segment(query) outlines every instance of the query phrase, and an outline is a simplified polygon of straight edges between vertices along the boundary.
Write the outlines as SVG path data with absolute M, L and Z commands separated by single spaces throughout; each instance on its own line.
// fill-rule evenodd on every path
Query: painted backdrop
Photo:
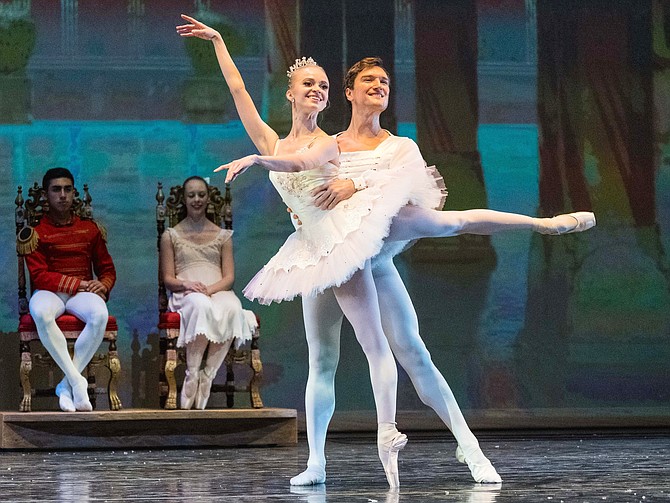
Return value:
M 0 329 L 2 333 L 0 408 L 13 410 L 19 403 L 16 291 L 13 211 L 17 185 L 29 186 L 54 164 L 71 168 L 80 186 L 89 183 L 95 215 L 109 228 L 109 247 L 120 275 L 108 306 L 119 319 L 119 349 L 123 367 L 121 397 L 126 407 L 154 407 L 158 404 L 156 380 L 158 369 L 155 197 L 157 181 L 168 187 L 195 173 L 221 186 L 223 176 L 210 173 L 217 165 L 254 151 L 235 113 L 208 44 L 199 40 L 190 46 L 173 31 L 183 10 L 221 28 L 262 115 L 278 130 L 287 131 L 289 112 L 284 99 L 286 67 L 298 56 L 312 55 L 326 68 L 332 83 L 331 108 L 323 115 L 323 128 L 334 133 L 347 125 L 347 106 L 338 92 L 343 68 L 365 55 L 382 55 L 392 76 L 393 93 L 385 127 L 417 140 L 427 161 L 438 166 L 449 186 L 448 209 L 480 207 L 542 215 L 578 210 L 595 210 L 599 226 L 588 233 L 556 238 L 520 232 L 487 238 L 467 237 L 421 242 L 396 260 L 417 308 L 424 339 L 459 400 L 470 416 L 521 418 L 531 415 L 587 417 L 613 415 L 636 418 L 669 414 L 670 300 L 667 250 L 670 239 L 670 6 L 661 0 L 383 0 L 378 2 L 270 0 L 183 1 L 169 0 L 1 0 L 0 5 L 0 172 L 0 261 L 5 272 L 0 279 Z M 233 184 L 237 292 L 270 257 L 292 230 L 285 208 L 261 170 L 251 170 Z M 244 302 L 262 317 L 263 394 L 266 405 L 301 409 L 307 362 L 299 301 L 264 307 Z M 338 411 L 371 420 L 373 405 L 364 358 L 347 327 L 337 382 Z M 398 408 L 415 412 L 415 420 L 435 418 L 423 406 L 402 372 Z

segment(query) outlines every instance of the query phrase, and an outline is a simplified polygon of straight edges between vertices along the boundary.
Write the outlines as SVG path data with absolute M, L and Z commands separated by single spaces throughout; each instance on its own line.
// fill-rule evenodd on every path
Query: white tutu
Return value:
M 337 176 L 339 168 L 329 164 L 313 170 L 296 173 L 283 173 L 271 172 L 270 178 L 286 204 L 297 218 L 293 220 L 297 227 L 277 253 L 249 283 L 244 290 L 244 295 L 263 304 L 293 299 L 297 295 L 314 295 L 345 282 L 370 259 L 381 253 L 392 256 L 407 246 L 408 242 L 383 243 L 388 235 L 392 220 L 403 206 L 412 204 L 427 208 L 442 208 L 446 194 L 442 179 L 434 168 L 426 166 L 414 143 L 407 138 L 390 137 L 368 155 L 359 166 L 368 188 L 356 192 L 351 198 L 340 203 L 332 210 L 320 210 L 313 205 L 312 189 Z

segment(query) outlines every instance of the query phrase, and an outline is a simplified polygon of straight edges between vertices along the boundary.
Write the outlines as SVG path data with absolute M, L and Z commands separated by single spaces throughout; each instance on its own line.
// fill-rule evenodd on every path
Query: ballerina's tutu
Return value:
M 385 246 L 384 239 L 388 236 L 391 222 L 404 205 L 413 204 L 428 208 L 442 208 L 445 196 L 444 183 L 434 168 L 428 168 L 419 154 L 388 169 L 369 168 L 362 172 L 368 187 L 355 193 L 352 197 L 340 203 L 332 210 L 322 210 L 314 206 L 311 190 L 338 176 L 338 167 L 330 163 L 312 170 L 293 173 L 270 172 L 270 179 L 294 216 L 292 220 L 296 228 L 279 250 L 244 289 L 244 295 L 263 304 L 293 299 L 297 295 L 312 296 L 345 282 L 370 259 L 381 253 L 393 255 L 407 246 L 407 242 L 396 242 Z

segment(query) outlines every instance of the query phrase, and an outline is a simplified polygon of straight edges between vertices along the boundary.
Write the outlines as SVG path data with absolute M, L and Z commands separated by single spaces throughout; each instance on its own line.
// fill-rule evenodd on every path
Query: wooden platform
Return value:
M 82 412 L 73 413 L 57 412 L 0 412 L 0 449 L 101 449 L 172 447 L 289 446 L 297 444 L 297 413 L 295 409 L 264 408 L 260 409 L 236 409 L 173 411 L 138 409 L 118 411 Z

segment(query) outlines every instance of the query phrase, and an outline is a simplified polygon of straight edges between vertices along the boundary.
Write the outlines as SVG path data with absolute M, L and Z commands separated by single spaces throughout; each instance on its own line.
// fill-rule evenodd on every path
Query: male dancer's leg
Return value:
M 75 342 L 74 348 L 73 363 L 79 372 L 82 372 L 89 363 L 102 342 L 108 319 L 108 311 L 106 303 L 99 295 L 88 292 L 80 292 L 68 299 L 65 305 L 65 310 L 72 314 L 85 323 L 85 327 Z
M 57 386 L 56 393 L 59 397 L 59 404 L 62 410 L 70 412 L 75 410 L 90 411 L 92 407 L 87 394 L 88 383 L 74 364 L 70 357 L 65 336 L 55 322 L 56 318 L 65 312 L 66 303 L 70 296 L 39 289 L 32 296 L 29 303 L 29 309 L 35 323 L 40 340 L 51 356 L 64 373 L 67 386 Z
M 373 273 L 378 295 L 384 331 L 395 356 L 410 378 L 421 400 L 435 411 L 454 435 L 467 460 L 473 476 L 477 482 L 500 482 L 500 478 L 493 467 L 480 450 L 477 440 L 469 428 L 449 385 L 432 361 L 430 354 L 420 336 L 416 313 L 408 293 L 390 257 L 376 264 Z
M 378 429 L 378 452 L 390 487 L 399 487 L 398 467 L 397 463 L 398 453 L 407 444 L 407 437 L 397 430 L 395 421 L 397 392 L 397 367 L 389 345 L 382 328 L 378 297 L 371 270 L 368 263 L 365 268 L 356 272 L 346 283 L 333 290 L 342 311 L 353 327 L 357 339 L 367 358 L 377 413 Z
M 326 466 L 325 445 L 327 429 L 335 408 L 335 396 L 334 381 L 340 353 L 340 334 L 343 315 L 331 288 L 319 295 L 302 298 L 304 323 L 309 355 L 309 371 L 305 395 L 305 403 L 307 438 L 309 447 L 309 456 L 306 470 L 290 480 L 291 485 L 310 485 L 323 483 L 326 479 L 325 466 Z

